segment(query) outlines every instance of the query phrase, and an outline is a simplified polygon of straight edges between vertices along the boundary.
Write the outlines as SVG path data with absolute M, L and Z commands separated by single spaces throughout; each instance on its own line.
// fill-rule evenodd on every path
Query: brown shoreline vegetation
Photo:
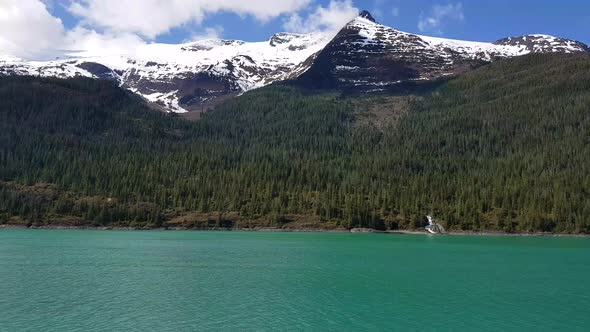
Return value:
M 59 190 L 57 186 L 50 184 L 36 184 L 29 186 L 8 182 L 0 182 L 0 188 L 8 189 L 12 194 L 17 195 L 23 200 L 38 208 L 38 211 L 28 211 L 28 217 L 24 218 L 21 210 L 14 213 L 0 211 L 0 230 L 4 229 L 109 230 L 146 230 L 219 231 L 284 232 L 314 232 L 396 234 L 415 235 L 429 235 L 420 224 L 415 227 L 394 228 L 397 224 L 411 225 L 409 223 L 397 220 L 383 221 L 383 229 L 353 227 L 341 220 L 324 220 L 318 216 L 308 215 L 270 215 L 253 218 L 245 218 L 236 212 L 213 212 L 207 213 L 186 211 L 160 210 L 155 204 L 145 203 L 124 203 L 115 198 L 96 196 L 86 196 Z M 590 237 L 590 234 L 580 233 L 518 232 L 505 232 L 497 230 L 459 230 L 453 229 L 443 235 L 462 236 L 497 236 Z

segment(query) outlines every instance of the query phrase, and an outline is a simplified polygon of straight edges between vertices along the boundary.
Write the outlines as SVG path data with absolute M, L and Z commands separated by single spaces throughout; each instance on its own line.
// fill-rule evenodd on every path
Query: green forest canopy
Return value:
M 431 213 L 451 230 L 537 231 L 579 233 L 590 233 L 590 56 L 580 55 L 533 55 L 494 63 L 459 77 L 426 97 L 406 99 L 404 112 L 397 110 L 386 120 L 393 99 L 387 98 L 345 98 L 335 93 L 307 94 L 293 88 L 273 86 L 253 91 L 227 102 L 194 123 L 150 110 L 139 98 L 106 82 L 80 78 L 65 80 L 24 77 L 0 77 L 0 223 L 151 227 L 240 227 L 263 226 L 286 227 L 412 229 L 424 226 L 425 216 Z M 381 126 L 365 119 L 378 115 Z M 387 111 L 373 114 L 380 106 Z

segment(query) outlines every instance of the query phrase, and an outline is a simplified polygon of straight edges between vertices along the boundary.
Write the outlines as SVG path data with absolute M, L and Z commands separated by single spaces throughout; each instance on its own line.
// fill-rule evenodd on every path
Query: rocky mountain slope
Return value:
M 361 15 L 346 25 L 332 41 L 319 53 L 310 69 L 293 81 L 296 84 L 311 89 L 333 89 L 361 93 L 386 91 L 393 92 L 403 92 L 409 89 L 415 89 L 421 85 L 427 85 L 450 76 L 454 76 L 495 60 L 533 53 L 568 53 L 589 51 L 588 46 L 575 41 L 543 35 L 535 35 L 507 38 L 494 43 L 471 42 L 423 36 L 402 32 L 380 24 L 367 12 L 362 12 Z
M 408 92 L 422 86 L 428 86 L 495 60 L 533 53 L 569 53 L 590 51 L 588 46 L 580 42 L 544 35 L 532 35 L 502 39 L 494 43 L 470 42 L 422 36 L 399 31 L 378 23 L 366 10 L 346 25 L 333 39 L 331 35 L 322 33 L 302 34 L 280 33 L 263 42 L 246 42 L 234 40 L 205 40 L 178 45 L 160 44 L 145 45 L 131 55 L 97 57 L 78 55 L 70 58 L 51 61 L 29 61 L 7 56 L 0 56 L 0 75 L 29 75 L 49 77 L 63 77 L 84 76 L 114 81 L 168 111 L 176 112 L 203 111 L 228 98 L 234 97 L 246 91 L 284 80 L 309 89 L 332 89 L 357 93 L 384 92 Z

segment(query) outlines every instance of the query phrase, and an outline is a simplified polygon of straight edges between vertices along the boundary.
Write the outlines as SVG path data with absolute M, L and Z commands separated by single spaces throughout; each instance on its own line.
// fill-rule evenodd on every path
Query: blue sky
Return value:
M 440 35 L 451 38 L 481 41 L 494 41 L 503 37 L 535 33 L 547 34 L 570 38 L 590 43 L 590 1 L 578 0 L 503 0 L 483 1 L 479 0 L 451 1 L 423 0 L 354 0 L 353 4 L 356 8 L 370 10 L 380 23 L 408 32 L 430 35 Z M 222 12 L 207 15 L 201 23 L 174 28 L 169 32 L 156 37 L 155 41 L 175 43 L 190 39 L 191 35 L 205 34 L 207 28 L 222 28 L 220 35 L 224 38 L 251 41 L 264 40 L 275 32 L 284 31 L 284 23 L 288 15 L 282 15 L 265 22 L 262 22 L 253 16 Z M 443 18 L 438 29 L 429 29 L 422 31 L 418 28 L 420 18 L 428 17 L 432 12 L 433 5 L 443 6 L 461 4 L 463 19 L 450 17 Z M 64 6 L 53 6 L 51 12 L 62 19 L 66 27 L 74 27 L 80 20 L 68 12 Z M 319 0 L 313 2 L 302 11 L 302 16 L 309 14 L 318 6 L 328 7 L 330 0 Z
M 570 38 L 590 43 L 590 0 L 497 0 L 489 1 L 485 0 L 453 2 L 426 0 L 385 0 L 380 2 L 372 0 L 354 0 L 354 5 L 360 9 L 366 9 L 373 13 L 376 18 L 380 23 L 404 31 L 429 35 L 438 34 L 433 31 L 420 31 L 417 26 L 421 15 L 428 16 L 433 6 L 461 3 L 463 8 L 464 20 L 451 19 L 445 20 L 441 28 L 443 37 L 480 41 L 494 41 L 504 37 L 535 33 L 547 34 Z M 234 15 L 216 15 L 208 19 L 205 24 L 216 25 L 220 24 L 224 26 L 224 37 L 249 40 L 262 40 L 275 31 L 281 31 L 282 25 L 281 19 L 274 20 L 268 24 L 258 26 L 253 19 L 242 20 Z M 172 35 L 165 38 L 173 40 L 178 36 Z M 317 1 L 325 5 L 329 1 Z
M 443 37 L 480 41 L 494 41 L 504 37 L 534 33 L 540 33 L 570 38 L 590 43 L 590 1 L 578 0 L 497 0 L 490 1 L 482 0 L 461 1 L 464 14 L 464 20 L 448 19 L 441 28 Z M 445 5 L 458 2 L 450 2 L 427 0 L 387 0 L 379 2 L 372 0 L 355 0 L 354 5 L 360 9 L 366 9 L 372 12 L 380 23 L 408 32 L 432 35 L 432 31 L 419 31 L 418 24 L 421 15 L 427 16 L 434 5 Z M 205 24 L 224 26 L 224 37 L 249 40 L 262 40 L 275 31 L 281 31 L 281 19 L 273 20 L 270 24 L 258 25 L 251 19 L 242 20 L 234 15 L 216 15 L 207 20 Z M 179 36 L 172 35 L 165 38 L 173 40 Z M 324 4 L 329 1 L 317 1 Z
M 95 0 L 0 0 L 0 51 L 24 58 L 48 58 L 66 50 L 111 51 L 115 53 L 141 44 L 154 42 L 177 43 L 206 38 L 240 39 L 247 41 L 262 41 L 279 31 L 304 32 L 317 30 L 336 31 L 362 9 L 370 10 L 380 23 L 407 32 L 458 39 L 491 42 L 505 37 L 536 33 L 554 35 L 590 43 L 590 0 L 492 0 L 488 1 L 462 0 L 238 0 Z

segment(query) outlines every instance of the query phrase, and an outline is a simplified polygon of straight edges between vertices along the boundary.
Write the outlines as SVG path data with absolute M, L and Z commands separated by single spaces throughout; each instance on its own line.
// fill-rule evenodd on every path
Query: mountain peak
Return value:
M 372 22 L 377 23 L 375 19 L 368 10 L 362 10 L 364 11 L 360 12 L 359 17 L 366 19 Z

